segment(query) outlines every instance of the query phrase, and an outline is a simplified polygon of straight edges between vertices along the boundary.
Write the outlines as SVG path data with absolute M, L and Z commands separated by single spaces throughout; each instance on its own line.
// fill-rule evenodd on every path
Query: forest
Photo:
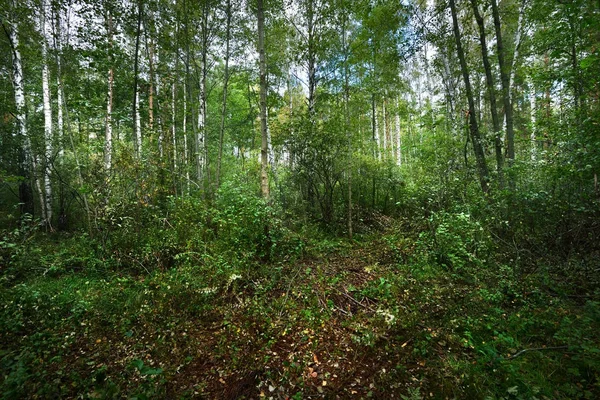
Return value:
M 599 0 L 0 0 L 0 397 L 4 399 L 499 399 L 600 399 L 600 10 Z

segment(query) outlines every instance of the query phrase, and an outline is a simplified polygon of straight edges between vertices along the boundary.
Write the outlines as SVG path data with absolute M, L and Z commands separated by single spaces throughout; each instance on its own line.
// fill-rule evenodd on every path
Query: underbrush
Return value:
M 487 200 L 421 213 L 419 199 L 397 219 L 385 218 L 385 228 L 356 236 L 354 241 L 333 237 L 313 225 L 295 233 L 277 211 L 242 187 L 224 184 L 221 195 L 211 203 L 190 198 L 167 198 L 164 210 L 148 206 L 102 221 L 103 232 L 42 235 L 33 220 L 25 220 L 19 227 L 2 233 L 0 309 L 2 397 L 8 399 L 28 397 L 59 398 L 251 398 L 262 394 L 268 398 L 359 397 L 533 399 L 597 398 L 600 393 L 600 298 L 597 252 L 577 249 L 566 253 L 553 251 L 553 243 L 540 250 L 528 246 L 543 239 L 517 222 L 525 216 L 503 215 Z

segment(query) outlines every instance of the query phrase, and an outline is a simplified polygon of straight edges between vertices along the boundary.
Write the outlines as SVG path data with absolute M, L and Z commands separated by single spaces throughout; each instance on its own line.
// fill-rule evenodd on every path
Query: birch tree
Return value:
M 43 166 L 43 175 L 45 191 L 44 201 L 42 207 L 43 218 L 47 226 L 52 230 L 52 199 L 51 165 L 53 156 L 52 152 L 53 132 L 51 100 L 49 80 L 48 51 L 48 31 L 47 20 L 48 6 L 45 0 L 43 0 L 41 5 L 42 9 L 40 15 L 40 25 L 42 56 L 42 81 L 44 125 L 44 134 L 45 150 Z
M 107 7 L 105 11 L 105 19 L 108 48 L 107 58 L 108 62 L 107 85 L 106 115 L 105 128 L 104 160 L 104 168 L 108 173 L 111 169 L 112 163 L 113 125 L 112 127 L 113 101 L 114 68 L 112 62 L 113 40 L 113 18 L 111 10 Z
M 268 177 L 268 139 L 267 135 L 268 131 L 267 110 L 267 86 L 266 75 L 267 71 L 265 53 L 265 20 L 263 0 L 257 0 L 257 27 L 258 39 L 259 69 L 260 110 L 261 132 L 261 161 L 260 182 L 262 197 L 268 200 L 270 195 Z
M 40 178 L 36 173 L 39 163 L 37 157 L 33 154 L 31 141 L 28 133 L 26 99 L 22 61 L 20 47 L 18 22 L 14 20 L 2 21 L 2 27 L 8 39 L 11 51 L 12 67 L 12 80 L 14 92 L 15 106 L 15 116 L 18 133 L 23 144 L 23 158 L 22 173 L 27 177 L 33 176 L 41 210 L 44 208 L 44 198 L 42 186 Z M 24 205 L 21 211 L 34 213 L 33 199 L 29 195 L 31 192 L 28 180 L 26 179 L 21 182 L 19 190 L 20 198 Z M 14 13 L 17 6 L 14 0 L 11 5 L 11 11 Z M 46 217 L 42 211 L 42 218 Z

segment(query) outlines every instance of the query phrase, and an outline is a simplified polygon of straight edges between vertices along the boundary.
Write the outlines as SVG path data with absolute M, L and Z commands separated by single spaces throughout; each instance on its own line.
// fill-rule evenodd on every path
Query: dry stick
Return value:
M 506 360 L 511 360 L 516 358 L 524 354 L 525 353 L 533 351 L 554 350 L 560 350 L 567 349 L 570 347 L 565 345 L 565 346 L 548 347 L 538 348 L 532 348 L 524 349 L 509 357 L 503 359 Z
M 376 311 L 374 309 L 367 305 L 363 304 L 350 295 L 346 292 L 343 292 L 338 290 L 338 292 L 346 297 L 352 301 L 356 304 L 374 313 L 376 313 Z

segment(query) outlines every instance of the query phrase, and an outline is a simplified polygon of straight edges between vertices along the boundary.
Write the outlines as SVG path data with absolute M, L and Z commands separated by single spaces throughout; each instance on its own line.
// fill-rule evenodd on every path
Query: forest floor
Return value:
M 174 268 L 139 277 L 116 274 L 91 277 L 80 271 L 52 278 L 44 277 L 2 287 L 0 319 L 2 382 L 2 398 L 168 398 L 247 399 L 373 398 L 377 399 L 466 398 L 600 398 L 599 344 L 600 308 L 597 297 L 574 293 L 539 271 L 516 277 L 511 269 L 495 267 L 474 277 L 413 261 L 415 242 L 395 232 L 380 233 L 356 242 L 337 241 L 318 252 L 294 261 L 267 264 L 256 270 L 236 275 L 211 286 L 195 267 Z

